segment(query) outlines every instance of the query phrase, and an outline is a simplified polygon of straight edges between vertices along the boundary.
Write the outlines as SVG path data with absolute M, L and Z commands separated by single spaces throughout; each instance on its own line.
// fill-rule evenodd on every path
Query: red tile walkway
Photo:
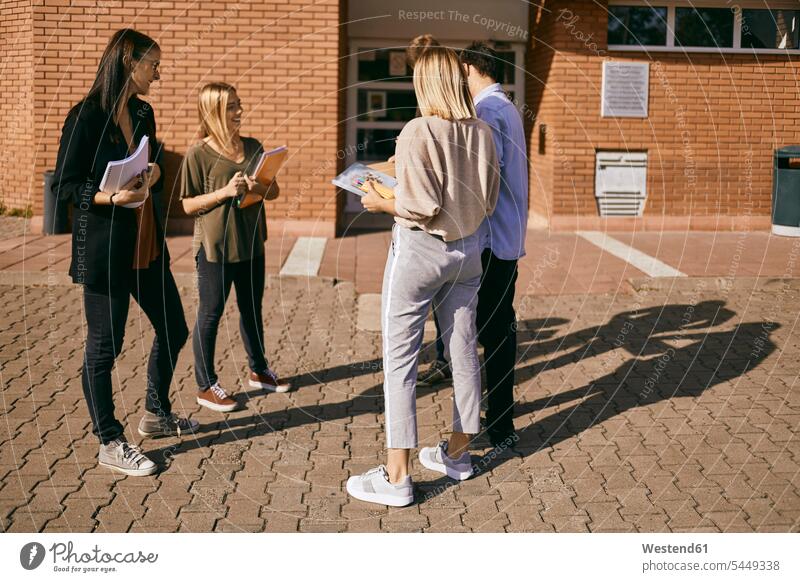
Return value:
M 797 277 L 797 259 L 800 254 L 800 239 L 776 237 L 764 232 L 616 232 L 608 234 L 619 241 L 658 259 L 692 277 L 761 278 Z M 645 274 L 625 261 L 611 255 L 574 233 L 530 230 L 527 239 L 527 255 L 521 260 L 517 295 L 563 295 L 630 291 L 630 280 L 646 278 Z M 318 275 L 354 282 L 358 293 L 379 293 L 390 236 L 388 230 L 328 240 Z M 53 269 L 57 272 L 67 272 L 70 253 L 70 235 L 43 236 L 27 235 L 0 240 L 0 271 L 31 272 Z M 275 235 L 267 241 L 267 273 L 277 275 L 296 241 L 296 236 Z M 190 273 L 194 271 L 190 236 L 176 236 L 168 239 L 174 273 Z

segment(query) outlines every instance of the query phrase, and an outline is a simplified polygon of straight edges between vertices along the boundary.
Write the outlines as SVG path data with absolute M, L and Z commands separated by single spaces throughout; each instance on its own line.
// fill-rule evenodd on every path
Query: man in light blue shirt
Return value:
M 485 43 L 475 41 L 460 54 L 478 117 L 492 127 L 501 176 L 500 194 L 494 214 L 485 220 L 485 249 L 482 256 L 483 270 L 477 312 L 478 339 L 484 348 L 488 396 L 486 423 L 488 437 L 494 446 L 512 446 L 516 439 L 513 423 L 513 406 L 514 368 L 516 361 L 516 318 L 513 306 L 518 259 L 524 256 L 528 209 L 528 163 L 523 125 L 519 112 L 503 91 L 499 81 L 502 77 L 502 64 L 494 50 Z M 445 357 L 437 320 L 437 361 L 418 379 L 418 385 L 431 386 L 450 378 L 450 369 Z

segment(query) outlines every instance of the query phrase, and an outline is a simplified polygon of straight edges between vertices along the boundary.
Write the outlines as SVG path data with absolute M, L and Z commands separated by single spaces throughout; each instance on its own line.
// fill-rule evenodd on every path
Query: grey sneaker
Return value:
M 179 436 L 194 433 L 199 426 L 199 422 L 185 418 L 180 418 L 174 413 L 168 416 L 160 416 L 146 411 L 139 424 L 138 429 L 139 434 L 145 437 L 172 436 Z
M 465 451 L 458 459 L 453 459 L 447 455 L 448 442 L 443 440 L 435 447 L 426 447 L 421 449 L 419 455 L 420 462 L 428 469 L 442 473 L 453 479 L 460 480 L 465 480 L 470 478 L 474 473 L 469 452 Z
M 110 469 L 132 476 L 145 476 L 153 474 L 157 471 L 157 466 L 143 454 L 141 449 L 136 445 L 131 444 L 121 439 L 117 439 L 106 444 L 101 444 L 99 452 L 99 464 Z
M 447 381 L 452 380 L 452 372 L 448 363 L 443 361 L 436 360 L 431 365 L 426 372 L 423 373 L 418 376 L 417 385 L 424 387 L 431 387 Z
M 347 482 L 346 489 L 351 496 L 363 501 L 399 507 L 407 506 L 414 501 L 413 484 L 410 476 L 406 477 L 401 484 L 391 484 L 385 466 L 381 464 L 379 467 L 372 469 L 361 475 L 350 477 Z

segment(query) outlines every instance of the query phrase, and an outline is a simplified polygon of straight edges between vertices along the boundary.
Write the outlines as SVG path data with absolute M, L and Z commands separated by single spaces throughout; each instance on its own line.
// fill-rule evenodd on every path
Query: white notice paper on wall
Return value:
M 601 117 L 644 118 L 648 118 L 649 82 L 649 63 L 641 63 L 606 61 L 603 65 L 603 73 L 601 103 Z

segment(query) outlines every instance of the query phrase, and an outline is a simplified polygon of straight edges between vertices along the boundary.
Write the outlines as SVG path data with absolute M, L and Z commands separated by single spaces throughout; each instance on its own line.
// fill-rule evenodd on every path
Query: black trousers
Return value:
M 478 296 L 477 317 L 478 339 L 484 350 L 484 360 L 487 382 L 487 411 L 486 415 L 487 431 L 492 441 L 501 440 L 513 433 L 514 377 L 517 344 L 516 333 L 516 319 L 513 303 L 518 272 L 516 260 L 501 260 L 487 248 L 482 255 L 483 272 Z M 446 362 L 438 319 L 434 310 L 434 319 L 437 331 L 436 348 L 438 361 Z
M 268 366 L 264 353 L 262 302 L 265 285 L 265 263 L 263 255 L 247 261 L 233 263 L 208 261 L 202 246 L 196 258 L 198 275 L 199 303 L 197 318 L 193 333 L 193 346 L 195 375 L 199 390 L 206 390 L 218 381 L 214 364 L 216 339 L 219 325 L 232 284 L 235 288 L 237 303 L 240 315 L 240 329 L 251 371 L 258 373 L 266 373 Z
M 82 373 L 82 387 L 93 424 L 93 433 L 105 444 L 121 436 L 124 429 L 115 416 L 111 372 L 116 358 L 121 352 L 131 296 L 135 299 L 155 330 L 155 336 L 149 356 L 145 405 L 146 410 L 159 415 L 170 415 L 169 390 L 179 352 L 189 336 L 180 297 L 172 274 L 162 255 L 147 268 L 134 271 L 129 284 L 115 286 L 99 285 L 84 285 L 84 305 L 87 329 L 84 363 Z

